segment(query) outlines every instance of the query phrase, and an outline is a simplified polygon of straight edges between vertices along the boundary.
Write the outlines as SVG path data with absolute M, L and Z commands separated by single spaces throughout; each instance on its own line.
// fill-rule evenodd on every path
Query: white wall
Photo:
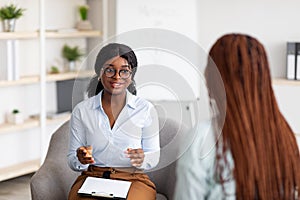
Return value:
M 162 28 L 172 30 L 185 35 L 199 44 L 207 52 L 212 45 L 222 34 L 236 32 L 245 33 L 255 37 L 262 42 L 266 49 L 269 59 L 272 77 L 286 77 L 286 41 L 300 41 L 300 28 L 299 24 L 300 14 L 299 10 L 300 6 L 300 1 L 294 0 L 288 0 L 284 1 L 280 0 L 225 0 L 212 0 L 208 1 L 204 0 L 189 0 L 185 1 L 175 0 L 154 0 L 150 1 L 142 0 L 117 0 L 117 24 L 116 29 L 118 33 L 145 27 Z M 300 97 L 300 91 L 299 87 L 282 86 L 274 86 L 275 94 L 278 100 L 279 106 L 294 131 L 300 133 L 300 115 L 300 108 L 298 104 Z M 159 97 L 167 98 L 167 95 Z M 191 85 L 197 83 L 195 80 Z
M 199 42 L 207 52 L 214 42 L 222 35 L 226 33 L 237 32 L 245 33 L 255 37 L 262 42 L 266 49 L 268 55 L 272 77 L 286 77 L 286 41 L 300 41 L 300 28 L 299 24 L 300 14 L 299 10 L 300 6 L 300 1 L 292 0 L 280 1 L 282 0 L 246 0 L 242 1 L 238 0 L 209 0 L 211 1 L 199 0 L 197 5 L 199 36 Z M 300 86 L 274 86 L 275 95 L 276 95 L 280 109 L 295 132 L 300 133 L 300 108 L 299 104 L 300 98 Z
M 149 1 L 145 0 L 117 0 L 116 7 L 117 16 L 116 20 L 116 32 L 120 33 L 140 28 L 160 28 L 172 30 L 183 34 L 187 36 L 193 40 L 197 41 L 198 35 L 198 26 L 197 9 L 196 4 L 197 0 L 188 0 L 184 1 L 180 0 L 153 0 Z
M 183 3 L 181 0 L 154 0 L 150 1 L 144 0 L 117 0 L 116 5 L 116 33 L 121 34 L 130 31 L 143 28 L 149 28 L 166 29 L 183 35 L 193 42 L 197 41 L 198 34 L 196 0 L 189 0 Z M 146 40 L 155 40 L 152 44 L 151 48 L 135 50 L 138 58 L 139 66 L 137 77 L 137 82 L 144 82 L 141 80 L 149 79 L 149 74 L 144 73 L 143 69 L 152 67 L 158 71 L 153 70 L 153 75 L 159 80 L 163 80 L 160 84 L 166 85 L 165 89 L 168 87 L 165 83 L 175 81 L 189 84 L 193 94 L 187 92 L 184 94 L 185 100 L 195 99 L 195 97 L 199 97 L 199 81 L 195 71 L 192 68 L 181 56 L 172 52 L 173 49 L 160 49 L 154 44 L 157 40 L 160 44 L 171 41 L 175 43 L 180 41 L 173 40 L 176 36 L 173 37 L 170 31 L 170 35 L 164 38 L 157 38 L 163 35 L 154 35 L 153 37 L 146 38 Z M 169 91 L 161 89 L 161 92 L 157 92 L 159 86 L 144 88 L 146 87 L 140 88 L 140 92 L 147 98 L 157 100 L 166 100 L 174 99 Z M 168 71 L 169 68 L 169 72 L 173 71 L 179 78 L 182 77 L 182 80 L 180 80 L 162 73 L 162 70 Z M 143 34 L 137 36 L 134 40 L 143 40 Z M 180 91 L 184 92 L 184 88 Z
M 206 88 L 202 86 L 204 85 L 203 72 L 204 66 L 202 57 L 206 59 L 205 53 L 197 43 L 199 35 L 199 23 L 197 15 L 197 0 L 189 0 L 185 1 L 179 0 L 125 0 L 116 0 L 116 34 L 126 35 L 128 31 L 134 32 L 135 30 L 144 28 L 163 29 L 168 31 L 161 34 L 153 30 L 142 31 L 131 39 L 117 41 L 127 44 L 134 49 L 138 59 L 139 66 L 135 79 L 137 83 L 138 95 L 155 102 L 165 109 L 166 115 L 179 118 L 175 120 L 182 120 L 180 114 L 183 114 L 181 107 L 179 102 L 188 101 L 200 101 L 201 107 L 197 107 L 196 112 L 201 114 L 201 118 L 208 118 L 208 101 Z M 139 42 L 145 40 L 149 42 L 147 48 L 139 46 Z M 167 105 L 166 101 L 173 101 L 173 104 Z M 130 37 L 121 37 L 125 39 Z M 134 33 L 129 34 L 136 35 Z
M 299 10 L 300 6 L 300 1 L 292 0 L 283 1 L 279 0 L 269 1 L 271 0 L 246 0 L 242 1 L 236 0 L 229 0 L 225 1 L 217 0 L 206 1 L 202 0 L 198 2 L 198 4 L 199 36 L 199 42 L 204 48 L 208 50 L 218 37 L 226 33 L 237 32 L 245 33 L 255 37 L 261 41 L 265 46 L 268 53 L 272 73 L 273 77 L 285 77 L 286 71 L 286 60 L 285 56 L 286 52 L 286 42 L 296 40 L 300 41 L 300 29 L 299 22 L 300 14 Z

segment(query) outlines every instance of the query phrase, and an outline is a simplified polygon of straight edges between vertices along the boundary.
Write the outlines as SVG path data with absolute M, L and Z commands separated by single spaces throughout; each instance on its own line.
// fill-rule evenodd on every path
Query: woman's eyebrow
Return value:
M 126 65 L 121 65 L 121 68 L 127 68 L 131 69 L 131 66 L 128 64 L 124 64 Z M 115 67 L 115 65 L 111 63 L 108 63 L 104 65 L 107 67 Z
M 108 66 L 113 66 L 115 65 L 111 64 L 110 65 L 109 63 L 104 65 Z

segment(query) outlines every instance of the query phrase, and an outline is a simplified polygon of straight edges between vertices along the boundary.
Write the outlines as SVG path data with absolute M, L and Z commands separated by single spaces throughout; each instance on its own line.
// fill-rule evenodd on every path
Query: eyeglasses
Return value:
M 127 69 L 122 69 L 118 71 L 119 76 L 123 79 L 128 79 L 131 75 L 132 73 L 133 72 Z M 117 70 L 113 68 L 106 68 L 104 69 L 102 68 L 106 77 L 111 78 L 115 76 L 117 72 Z

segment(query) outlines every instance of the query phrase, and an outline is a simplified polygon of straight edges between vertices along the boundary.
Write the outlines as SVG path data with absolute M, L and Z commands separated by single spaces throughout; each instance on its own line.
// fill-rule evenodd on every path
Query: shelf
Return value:
M 81 71 L 79 72 L 71 72 L 55 74 L 48 74 L 46 79 L 48 80 L 46 81 L 59 81 L 73 79 L 77 78 L 81 78 L 92 77 L 92 75 L 95 73 L 92 71 Z
M 103 34 L 99 31 L 95 30 L 90 30 L 92 31 L 85 31 L 59 32 L 60 31 L 46 32 L 45 34 L 46 38 L 71 38 L 90 37 L 101 37 L 102 35 Z M 35 31 L 26 31 L 22 32 L 0 32 L 0 40 L 20 39 L 37 39 L 39 36 L 39 32 Z
M 23 124 L 19 124 L 15 125 L 17 124 L 5 123 L 0 125 L 0 134 L 6 133 L 8 132 L 12 132 L 19 131 L 27 129 L 34 128 L 39 126 L 39 120 L 35 119 L 26 119 Z
M 46 38 L 72 38 L 89 37 L 101 37 L 102 35 L 100 31 L 94 30 L 90 30 L 92 31 L 82 31 L 66 32 L 54 32 L 56 31 L 50 32 L 46 32 Z
M 295 86 L 300 86 L 300 80 L 291 80 L 283 78 L 276 78 L 272 80 L 273 85 L 280 85 Z
M 26 76 L 22 77 L 18 80 L 10 81 L 5 81 L 1 80 L 0 83 L 0 87 L 14 86 L 18 85 L 31 84 L 38 83 L 39 81 L 39 76 L 35 75 L 37 76 Z
M 32 173 L 38 170 L 40 166 L 40 161 L 38 158 L 37 160 L 27 161 L 28 162 L 19 163 L 15 165 L 3 168 L 0 169 L 1 173 L 0 174 L 0 181 L 1 181 L 24 175 L 27 174 Z
M 50 119 L 51 118 L 47 118 L 47 125 L 49 125 L 59 123 L 63 123 L 69 120 L 71 116 L 71 113 L 66 113 L 64 114 L 59 115 L 61 114 L 59 114 L 56 116 Z
M 59 81 L 73 79 L 78 78 L 82 78 L 93 77 L 91 76 L 95 73 L 92 71 L 81 71 L 79 72 L 70 72 L 55 74 L 48 74 L 46 79 L 48 82 L 53 81 Z M 22 77 L 18 80 L 11 81 L 7 81 L 1 80 L 0 83 L 0 87 L 16 86 L 21 85 L 31 84 L 35 84 L 40 82 L 40 77 L 37 75 L 33 75 L 35 76 L 26 76 Z
M 22 131 L 23 130 L 39 127 L 40 123 L 39 122 L 39 118 L 37 117 L 33 117 L 35 118 L 30 118 L 25 120 L 24 123 L 20 124 L 16 124 L 6 123 L 0 124 L 0 135 L 3 134 L 10 132 Z M 64 122 L 70 119 L 71 114 L 70 113 L 68 114 L 58 115 L 55 117 L 51 119 L 47 119 L 46 123 L 49 125 L 57 123 Z
M 34 39 L 38 38 L 39 35 L 38 32 L 28 31 L 26 32 L 0 32 L 0 39 L 2 40 L 19 39 Z

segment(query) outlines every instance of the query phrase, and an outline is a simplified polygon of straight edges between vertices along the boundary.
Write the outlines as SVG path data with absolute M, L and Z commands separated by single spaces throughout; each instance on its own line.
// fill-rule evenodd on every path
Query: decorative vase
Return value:
M 93 29 L 90 21 L 88 20 L 83 20 L 85 21 L 81 21 L 77 22 L 76 28 L 79 30 L 92 30 Z
M 14 18 L 12 19 L 6 19 L 2 20 L 3 26 L 3 31 L 6 32 L 14 32 L 15 28 L 16 19 Z

